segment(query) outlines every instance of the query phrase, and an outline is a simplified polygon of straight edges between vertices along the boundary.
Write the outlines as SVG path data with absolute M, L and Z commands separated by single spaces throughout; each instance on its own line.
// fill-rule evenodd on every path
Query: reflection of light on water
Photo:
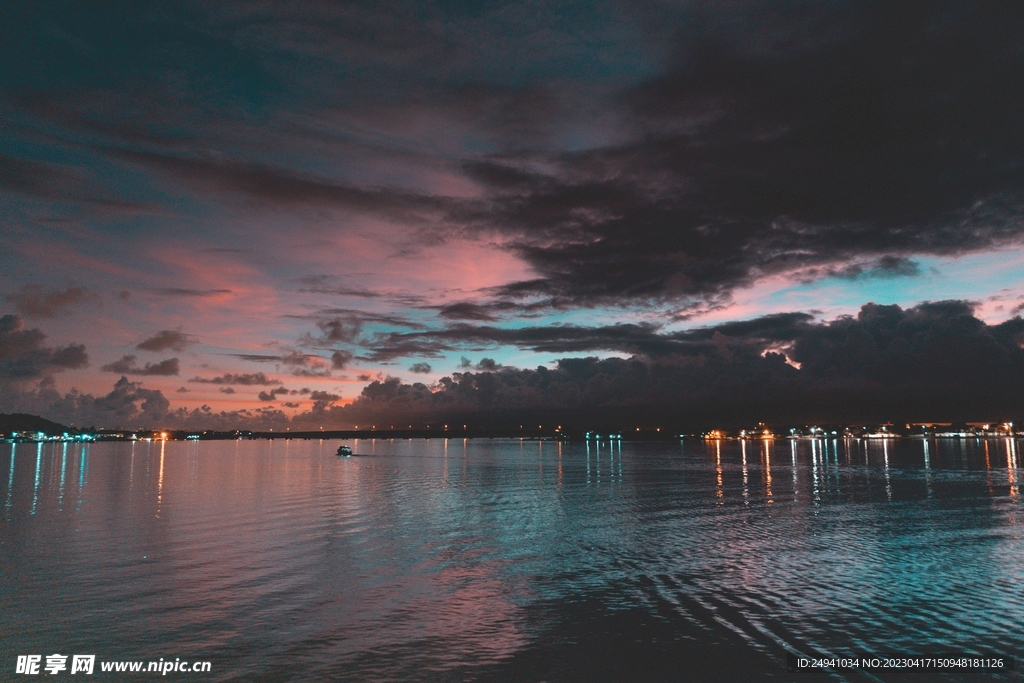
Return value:
M 285 440 L 284 467 L 284 476 L 286 480 L 289 480 L 290 450 L 291 440 L 287 438 Z
M 741 441 L 742 461 L 742 481 L 743 485 L 742 489 L 742 493 L 744 500 L 744 504 L 749 504 L 748 481 L 747 450 L 747 442 L 745 439 Z
M 926 437 L 923 441 L 924 455 L 925 478 L 926 484 L 927 497 L 931 498 L 933 494 L 930 461 L 930 446 L 929 441 Z M 988 445 L 986 441 L 985 445 L 987 458 L 987 451 Z
M 543 441 L 539 439 L 538 444 L 538 483 L 543 485 Z
M 62 452 L 61 471 L 59 487 L 58 507 L 61 511 L 63 508 L 63 501 L 65 486 L 66 471 L 67 451 L 68 445 L 66 441 L 62 445 Z
M 817 442 L 816 438 L 811 440 L 812 452 L 812 494 L 813 502 L 816 507 L 820 501 L 819 474 L 818 473 L 818 459 Z
M 834 462 L 834 467 L 830 475 L 835 487 L 835 493 L 841 493 L 838 450 L 838 439 L 832 439 L 832 454 Z M 827 455 L 827 446 L 826 448 L 826 457 Z
M 12 504 L 12 497 L 14 478 L 15 464 L 17 444 L 12 442 L 11 447 L 11 457 L 9 477 L 5 504 L 5 508 L 9 511 Z
M 618 468 L 619 482 L 621 485 L 623 476 L 622 471 L 622 444 L 620 439 L 616 442 L 618 450 Z
M 188 441 L 189 459 L 188 481 L 191 489 L 194 490 L 198 480 L 199 441 L 198 440 Z M 323 442 L 321 439 L 318 444 L 318 455 L 322 453 L 323 447 Z
M 724 498 L 723 472 L 721 462 L 721 441 L 717 439 L 715 443 L 716 451 L 716 497 L 720 499 Z M 721 505 L 723 501 L 719 500 L 718 504 Z
M 887 498 L 890 502 L 892 499 L 892 490 L 889 467 L 889 439 L 883 439 L 884 470 L 884 474 L 886 482 L 886 490 Z
M 156 516 L 159 517 L 161 512 L 164 474 L 164 462 L 166 441 L 161 441 L 160 452 L 158 483 L 157 509 Z
M 40 482 L 43 443 L 39 442 L 37 445 L 37 454 L 35 476 L 33 499 L 31 510 L 31 514 L 35 514 L 37 507 Z
M 797 447 L 795 439 L 790 441 L 791 447 L 791 455 L 792 467 L 793 485 L 794 499 L 798 498 L 798 478 L 797 455 Z
M 586 443 L 586 482 L 589 487 L 591 480 L 590 450 L 590 444 L 589 439 Z
M 984 442 L 985 463 L 986 471 L 986 483 L 989 495 L 993 495 L 993 488 L 990 456 L 989 447 L 989 441 L 987 438 Z
M 1006 440 L 1007 444 L 1008 480 L 1010 484 L 1009 490 L 1011 498 L 1017 498 L 1019 494 L 1019 489 L 1016 480 L 1016 470 L 1018 466 L 1017 459 L 1016 441 L 1011 437 Z
M 442 488 L 448 488 L 449 486 L 448 442 L 445 438 L 443 448 L 443 457 L 442 480 Z
M 771 463 L 771 455 L 770 451 L 771 447 L 771 443 L 767 441 L 764 442 L 765 466 L 766 490 L 767 503 L 770 504 L 774 502 L 772 488 Z
M 596 493 L 581 487 L 577 445 L 564 446 L 566 494 L 523 484 L 523 474 L 535 471 L 534 452 L 520 459 L 514 442 L 476 440 L 462 486 L 440 494 L 443 439 L 413 443 L 407 454 L 435 456 L 381 461 L 332 459 L 329 441 L 320 458 L 318 445 L 292 440 L 291 480 L 284 480 L 285 462 L 268 463 L 267 447 L 258 441 L 202 441 L 195 495 L 182 489 L 181 458 L 163 471 L 168 515 L 154 519 L 150 489 L 157 459 L 138 452 L 142 489 L 122 506 L 123 443 L 92 446 L 90 481 L 83 494 L 92 504 L 61 520 L 47 498 L 58 479 L 54 452 L 45 453 L 41 498 L 34 518 L 23 514 L 29 507 L 28 445 L 24 447 L 16 531 L 38 533 L 41 541 L 24 545 L 25 563 L 56 568 L 42 577 L 60 576 L 66 583 L 59 592 L 28 576 L 8 621 L 34 618 L 39 641 L 59 639 L 67 631 L 60 605 L 74 594 L 74 607 L 89 616 L 77 637 L 110 648 L 135 636 L 152 643 L 170 631 L 234 650 L 228 664 L 234 671 L 291 666 L 296 679 L 518 678 L 533 662 L 584 656 L 595 627 L 622 634 L 632 621 L 605 623 L 603 614 L 626 605 L 661 631 L 642 631 L 667 642 L 687 620 L 701 626 L 734 628 L 753 649 L 778 648 L 797 642 L 809 650 L 841 639 L 860 648 L 896 648 L 923 641 L 945 648 L 969 637 L 979 649 L 1008 636 L 1013 643 L 1014 613 L 1021 611 L 1018 523 L 1008 518 L 1020 507 L 997 483 L 1003 479 L 1001 466 L 991 473 L 1001 499 L 989 507 L 1002 514 L 970 515 L 986 502 L 978 471 L 964 473 L 945 467 L 957 454 L 945 441 L 928 442 L 928 466 L 935 460 L 934 496 L 925 506 L 886 504 L 876 451 L 868 471 L 851 442 L 854 472 L 831 462 L 823 472 L 839 471 L 846 496 L 822 472 L 817 462 L 826 515 L 820 507 L 786 505 L 785 481 L 770 444 L 765 444 L 762 496 L 769 478 L 781 488 L 773 519 L 750 518 L 750 507 L 724 506 L 706 509 L 706 471 L 713 469 L 716 501 L 724 501 L 724 458 L 731 459 L 742 446 L 736 441 L 688 442 L 682 457 L 673 445 L 631 449 L 631 484 Z M 917 497 L 924 479 L 917 441 L 889 441 L 892 484 Z M 807 440 L 790 440 L 793 481 L 799 484 Z M 156 564 L 135 569 L 135 552 L 164 544 Z M 65 494 L 71 499 L 77 445 L 69 452 Z M 508 670 L 469 669 L 517 657 Z M 984 458 L 983 445 L 967 442 L 974 465 Z M 1015 443 L 1005 445 L 1009 466 L 1020 465 Z M 599 611 L 575 611 L 575 603 L 593 599 Z M 989 444 L 991 465 L 999 465 L 999 441 Z M 624 473 L 624 448 L 613 452 Z M 225 614 L 239 627 L 225 629 Z M 61 571 L 66 557 L 77 565 Z
M 85 478 L 87 469 L 89 445 L 84 443 L 81 447 L 79 467 L 78 498 L 76 505 L 76 511 L 80 509 L 83 502 L 83 497 L 82 493 L 86 482 Z
M 559 440 L 557 447 L 557 455 L 558 459 L 557 470 L 557 486 L 560 490 L 563 485 L 563 467 L 562 463 L 563 449 L 563 443 Z

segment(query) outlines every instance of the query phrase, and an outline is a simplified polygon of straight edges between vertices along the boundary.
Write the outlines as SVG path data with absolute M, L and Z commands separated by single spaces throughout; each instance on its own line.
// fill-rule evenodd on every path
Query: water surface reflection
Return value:
M 154 659 L 177 656 L 214 662 L 213 680 L 316 680 L 349 676 L 364 680 L 620 680 L 630 678 L 677 680 L 680 666 L 698 666 L 720 680 L 779 679 L 785 652 L 1010 652 L 1020 647 L 1019 616 L 1024 610 L 1018 443 L 1011 439 L 941 441 L 836 439 L 642 444 L 439 439 L 427 441 L 362 440 L 354 447 L 368 457 L 338 459 L 335 443 L 299 440 L 109 444 L 20 444 L 0 446 L 1 525 L 0 624 L 10 653 L 96 652 L 101 659 Z

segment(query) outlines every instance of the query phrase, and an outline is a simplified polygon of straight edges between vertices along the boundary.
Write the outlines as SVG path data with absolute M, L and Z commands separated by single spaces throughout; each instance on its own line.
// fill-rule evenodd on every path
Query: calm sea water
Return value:
M 97 654 L 97 660 L 209 660 L 211 673 L 168 673 L 169 679 L 266 681 L 851 680 L 905 680 L 891 671 L 786 674 L 785 653 L 1019 653 L 1024 642 L 1024 513 L 1018 459 L 1022 441 L 994 440 L 812 441 L 589 444 L 496 440 L 364 441 L 353 444 L 362 457 L 341 460 L 333 455 L 338 443 L 299 440 L 0 446 L 0 641 L 3 645 L 2 680 L 26 680 L 14 674 L 18 654 Z M 1013 674 L 930 674 L 926 680 L 1011 680 Z M 119 680 L 96 667 L 98 680 Z

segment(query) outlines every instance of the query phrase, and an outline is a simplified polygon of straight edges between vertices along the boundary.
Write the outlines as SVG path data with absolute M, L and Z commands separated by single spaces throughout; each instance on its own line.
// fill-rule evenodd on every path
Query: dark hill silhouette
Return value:
M 14 431 L 29 431 L 42 432 L 49 435 L 55 435 L 74 430 L 60 424 L 38 416 L 20 413 L 0 414 L 0 434 L 8 434 Z

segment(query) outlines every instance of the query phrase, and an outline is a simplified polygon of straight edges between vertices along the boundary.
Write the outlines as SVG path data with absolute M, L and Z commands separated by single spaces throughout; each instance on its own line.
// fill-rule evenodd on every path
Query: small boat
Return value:
M 337 455 L 343 457 L 349 457 L 353 455 L 352 447 L 345 445 L 340 445 L 337 451 Z

